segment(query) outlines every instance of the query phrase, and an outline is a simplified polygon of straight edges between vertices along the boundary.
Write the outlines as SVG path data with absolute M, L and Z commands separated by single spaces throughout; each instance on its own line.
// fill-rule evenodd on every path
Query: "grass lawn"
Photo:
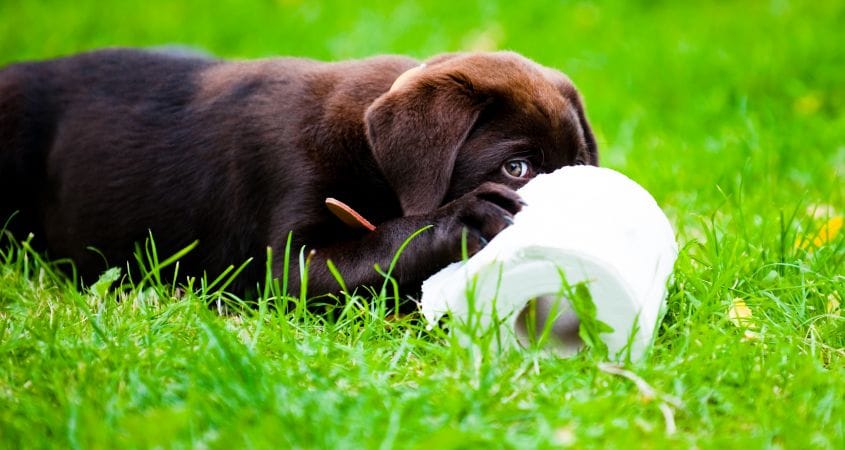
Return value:
M 0 248 L 0 447 L 9 448 L 591 448 L 845 448 L 845 316 L 838 305 L 845 302 L 845 231 L 839 232 L 845 207 L 845 1 L 652 2 L 374 1 L 369 2 L 233 1 L 6 1 L 0 2 L 0 64 L 28 58 L 44 58 L 102 46 L 185 44 L 230 57 L 293 55 L 338 59 L 394 52 L 420 57 L 461 49 L 511 49 L 568 73 L 583 93 L 600 147 L 603 165 L 625 172 L 652 192 L 675 225 L 682 248 L 668 302 L 668 312 L 649 359 L 618 370 L 588 351 L 564 361 L 530 350 L 500 354 L 456 343 L 438 331 L 427 332 L 412 320 L 386 320 L 390 299 L 362 292 L 334 319 L 310 315 L 297 306 L 286 313 L 263 307 L 240 315 L 220 315 L 204 305 L 224 295 L 214 286 L 193 285 L 177 290 L 150 280 L 133 286 L 125 278 L 81 291 L 23 247 Z

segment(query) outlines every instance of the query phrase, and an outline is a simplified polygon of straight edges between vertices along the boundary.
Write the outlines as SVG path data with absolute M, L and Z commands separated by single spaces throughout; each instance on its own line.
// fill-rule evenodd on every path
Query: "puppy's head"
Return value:
M 487 181 L 502 183 L 516 189 L 538 174 L 549 172 L 566 165 L 598 163 L 596 143 L 585 115 L 581 99 L 569 79 L 559 72 L 539 65 L 513 52 L 452 54 L 436 57 L 400 76 L 389 91 L 377 99 L 366 111 L 365 118 L 367 136 L 375 158 L 386 178 L 397 194 L 405 215 L 422 214 L 464 194 Z

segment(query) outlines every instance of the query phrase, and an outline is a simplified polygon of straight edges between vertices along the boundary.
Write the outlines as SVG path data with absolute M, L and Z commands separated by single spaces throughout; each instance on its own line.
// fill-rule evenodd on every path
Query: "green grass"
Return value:
M 263 306 L 239 315 L 221 315 L 205 306 L 223 295 L 198 283 L 179 291 L 152 281 L 133 287 L 124 277 L 112 287 L 80 291 L 25 249 L 13 246 L 0 252 L 0 448 L 31 448 L 499 448 L 845 448 L 845 317 L 828 307 L 831 299 L 845 300 L 845 232 L 809 248 L 795 247 L 796 240 L 814 236 L 829 218 L 845 215 L 845 2 L 707 2 L 428 2 L 418 1 L 332 2 L 127 2 L 15 0 L 0 3 L 0 63 L 53 56 L 108 45 L 189 44 L 224 56 L 300 55 L 333 60 L 392 52 L 418 56 L 469 48 L 509 48 L 568 73 L 584 94 L 606 166 L 622 171 L 648 188 L 669 214 L 682 244 L 667 314 L 649 359 L 618 371 L 589 352 L 565 361 L 533 351 L 494 353 L 481 346 L 461 346 L 438 330 L 427 331 L 411 319 L 389 319 L 390 297 L 357 297 L 333 317 L 313 316 L 297 306 L 282 312 Z M 738 297 L 751 308 L 752 339 L 730 320 L 728 310 Z

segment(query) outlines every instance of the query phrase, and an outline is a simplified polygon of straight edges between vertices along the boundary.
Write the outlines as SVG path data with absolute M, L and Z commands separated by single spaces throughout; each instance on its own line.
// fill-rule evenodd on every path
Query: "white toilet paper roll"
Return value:
M 468 289 L 473 291 L 474 310 L 483 328 L 504 317 L 502 333 L 511 344 L 523 343 L 530 338 L 530 331 L 522 325 L 527 305 L 535 301 L 538 329 L 549 319 L 554 320 L 549 347 L 562 356 L 574 354 L 582 346 L 577 334 L 578 321 L 566 298 L 561 299 L 563 273 L 569 286 L 586 283 L 597 310 L 596 318 L 611 327 L 612 331 L 599 335 L 613 358 L 629 354 L 632 359 L 640 359 L 651 345 L 656 326 L 665 304 L 667 282 L 677 256 L 677 246 L 670 223 L 649 193 L 629 178 L 610 169 L 587 166 L 564 167 L 551 174 L 540 175 L 518 191 L 528 205 L 514 218 L 514 224 L 503 231 L 478 253 L 466 261 L 450 265 L 428 279 L 422 286 L 421 312 L 432 325 L 448 312 L 456 320 L 466 320 L 470 312 Z

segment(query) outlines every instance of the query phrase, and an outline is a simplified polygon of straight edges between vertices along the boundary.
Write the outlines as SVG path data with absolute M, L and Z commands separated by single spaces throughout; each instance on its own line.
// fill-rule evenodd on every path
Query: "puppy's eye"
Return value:
M 507 161 L 503 164 L 502 169 L 506 175 L 516 178 L 523 178 L 527 177 L 531 174 L 532 170 L 531 165 L 529 161 L 524 159 L 512 159 Z

